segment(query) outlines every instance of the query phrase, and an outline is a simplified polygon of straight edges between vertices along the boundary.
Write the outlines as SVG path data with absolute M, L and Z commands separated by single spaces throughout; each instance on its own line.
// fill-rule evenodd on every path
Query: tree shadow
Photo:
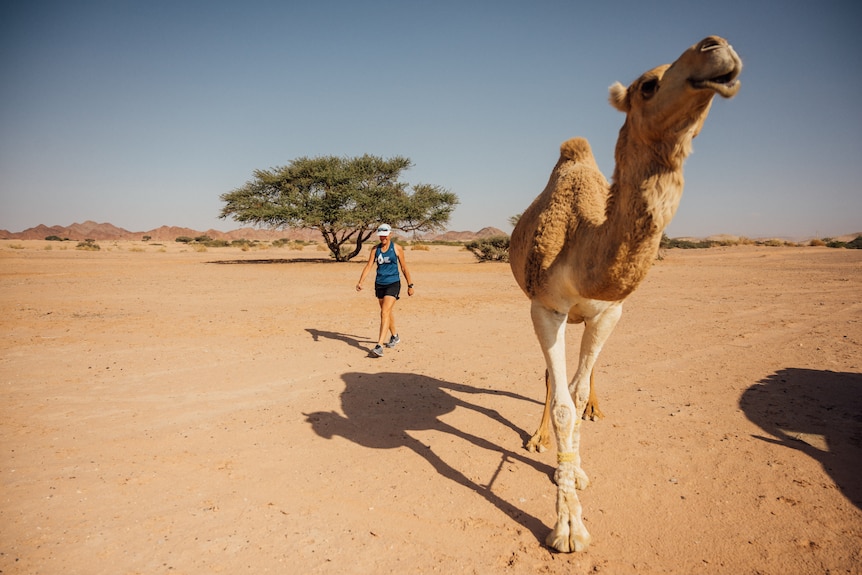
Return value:
M 754 436 L 765 441 L 803 452 L 818 461 L 843 493 L 853 504 L 862 510 L 862 374 L 788 368 L 767 377 L 744 391 L 738 403 L 748 418 L 766 432 L 770 437 Z
M 312 337 L 316 343 L 321 337 L 343 342 L 350 346 L 369 353 L 371 352 L 371 347 L 362 344 L 376 344 L 377 340 L 362 339 L 358 336 L 354 335 L 328 331 L 319 330 L 311 328 L 306 328 L 306 330 Z
M 370 449 L 390 449 L 406 447 L 422 457 L 442 476 L 476 493 L 530 531 L 542 542 L 548 529 L 544 523 L 493 492 L 493 485 L 505 462 L 517 461 L 552 479 L 554 470 L 551 466 L 533 460 L 518 451 L 509 450 L 480 437 L 441 421 L 440 417 L 460 407 L 469 409 L 502 424 L 515 432 L 523 443 L 529 436 L 495 410 L 463 400 L 449 393 L 504 395 L 522 401 L 534 401 L 519 395 L 501 391 L 485 390 L 410 373 L 383 373 L 379 374 L 347 373 L 342 376 L 346 386 L 341 395 L 341 405 L 344 416 L 336 412 L 317 412 L 306 415 L 306 420 L 320 437 L 330 439 L 337 435 Z M 479 448 L 499 453 L 501 462 L 486 486 L 477 483 L 444 460 L 445 453 L 438 453 L 412 436 L 409 431 L 440 431 L 467 441 Z

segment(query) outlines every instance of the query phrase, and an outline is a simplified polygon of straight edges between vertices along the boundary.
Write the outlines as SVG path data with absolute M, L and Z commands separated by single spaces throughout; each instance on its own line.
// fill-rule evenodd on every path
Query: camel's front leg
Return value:
M 599 411 L 595 394 L 594 379 L 594 367 L 604 344 L 616 326 L 622 313 L 622 302 L 611 302 L 608 306 L 597 313 L 594 317 L 586 319 L 584 333 L 581 341 L 578 368 L 569 388 L 570 393 L 574 398 L 579 415 L 593 420 L 597 417 L 602 418 L 603 414 Z
M 588 479 L 580 466 L 579 445 L 580 418 L 567 385 L 565 359 L 565 325 L 566 315 L 546 308 L 534 301 L 531 310 L 534 327 L 548 366 L 551 405 L 551 417 L 557 441 L 558 465 L 555 475 L 555 481 L 557 485 L 556 524 L 546 540 L 548 545 L 562 552 L 582 551 L 589 545 L 590 537 L 582 519 L 582 509 L 575 489 L 587 487 Z
M 549 373 L 546 368 L 545 373 L 546 399 L 540 423 L 536 431 L 525 444 L 525 448 L 531 452 L 545 452 L 550 446 L 551 437 L 550 434 L 550 410 L 552 396 L 549 380 Z M 589 399 L 585 410 L 582 416 L 583 419 L 589 419 L 593 421 L 604 418 L 604 414 L 600 411 L 595 390 L 594 376 L 595 370 L 590 373 L 590 388 Z

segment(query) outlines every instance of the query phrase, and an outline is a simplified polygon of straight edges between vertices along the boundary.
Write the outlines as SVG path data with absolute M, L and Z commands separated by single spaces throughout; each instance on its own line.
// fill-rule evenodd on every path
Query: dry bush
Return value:
M 465 248 L 471 252 L 479 262 L 495 261 L 504 262 L 509 262 L 509 252 L 510 238 L 507 236 L 493 237 L 475 240 L 466 244 Z
M 78 243 L 76 247 L 77 250 L 98 251 L 102 248 L 92 239 L 87 239 Z

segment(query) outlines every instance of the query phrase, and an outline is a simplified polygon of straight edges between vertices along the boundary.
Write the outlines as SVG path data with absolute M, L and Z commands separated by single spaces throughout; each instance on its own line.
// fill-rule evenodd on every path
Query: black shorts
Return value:
M 375 284 L 375 294 L 378 299 L 382 299 L 386 296 L 393 296 L 396 300 L 400 298 L 401 281 L 390 284 L 384 285 Z

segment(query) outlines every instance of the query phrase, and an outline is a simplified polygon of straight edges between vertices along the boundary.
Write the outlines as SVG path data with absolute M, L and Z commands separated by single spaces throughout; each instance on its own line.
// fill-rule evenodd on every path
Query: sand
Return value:
M 862 251 L 813 247 L 739 247 L 667 251 L 626 304 L 622 319 L 599 360 L 596 384 L 605 420 L 584 423 L 581 454 L 592 483 L 580 496 L 593 543 L 585 553 L 557 554 L 543 544 L 554 520 L 553 451 L 535 455 L 522 448 L 542 414 L 544 364 L 530 324 L 528 304 L 504 264 L 479 262 L 456 246 L 406 251 L 417 291 L 395 307 L 402 343 L 377 360 L 368 356 L 378 325 L 372 290 L 354 291 L 363 262 L 332 263 L 315 248 L 249 250 L 103 241 L 99 252 L 75 250 L 74 242 L 4 241 L 0 243 L 0 286 L 3 333 L 0 372 L 0 573 L 7 574 L 413 573 L 810 574 L 862 573 Z M 580 327 L 571 326 L 568 342 L 570 360 L 577 352 Z

